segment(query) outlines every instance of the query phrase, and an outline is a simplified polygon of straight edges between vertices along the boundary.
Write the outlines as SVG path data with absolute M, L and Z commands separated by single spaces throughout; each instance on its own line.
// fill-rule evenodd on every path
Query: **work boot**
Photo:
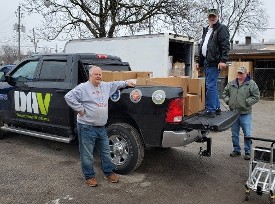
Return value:
M 117 174 L 113 173 L 111 175 L 107 176 L 105 176 L 105 179 L 109 180 L 110 182 L 115 183 L 119 182 L 119 176 Z
M 217 115 L 221 115 L 221 109 L 219 108 L 220 109 L 216 109 L 215 114 Z
M 234 152 L 230 153 L 230 157 L 237 157 L 241 155 L 241 153 L 236 151 L 232 151 Z
M 204 117 L 216 118 L 215 117 L 215 112 L 212 112 L 208 110 L 205 111 L 201 113 L 199 113 L 199 116 Z
M 97 182 L 95 178 L 90 178 L 85 181 L 85 182 L 88 186 L 93 187 L 97 186 Z
M 250 154 L 248 153 L 246 153 L 244 157 L 245 160 L 250 160 Z

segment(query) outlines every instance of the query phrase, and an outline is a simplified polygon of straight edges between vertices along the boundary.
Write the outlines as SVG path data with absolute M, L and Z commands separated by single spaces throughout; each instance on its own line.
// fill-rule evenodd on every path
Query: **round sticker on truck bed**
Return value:
M 141 100 L 142 96 L 142 92 L 138 89 L 134 89 L 130 94 L 130 99 L 133 103 L 137 103 Z
M 152 95 L 152 101 L 156 104 L 162 104 L 165 100 L 166 95 L 164 91 L 162 90 L 156 90 Z
M 113 102 L 117 102 L 120 98 L 121 94 L 120 90 L 117 90 L 113 95 L 112 94 L 110 98 Z

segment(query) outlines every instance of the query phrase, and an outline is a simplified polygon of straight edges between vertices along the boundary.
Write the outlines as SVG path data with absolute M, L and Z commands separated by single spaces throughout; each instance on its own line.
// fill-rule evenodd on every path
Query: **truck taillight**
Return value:
M 175 98 L 177 99 L 172 99 L 169 104 L 168 107 L 166 115 L 166 117 L 165 121 L 168 123 L 178 123 L 182 121 L 183 113 L 183 98 Z
M 96 54 L 96 57 L 100 59 L 107 59 L 109 57 L 107 55 L 101 54 Z

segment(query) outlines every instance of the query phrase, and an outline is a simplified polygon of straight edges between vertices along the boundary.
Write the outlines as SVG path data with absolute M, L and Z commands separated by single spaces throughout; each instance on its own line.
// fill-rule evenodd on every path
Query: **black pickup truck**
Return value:
M 129 64 L 121 61 L 121 59 L 114 56 L 91 54 L 54 54 L 52 55 L 35 55 L 24 60 L 8 73 L 5 77 L 5 81 L 0 83 L 0 137 L 6 132 L 11 132 L 38 137 L 46 139 L 69 143 L 77 137 L 76 132 L 76 114 L 72 109 L 68 107 L 64 99 L 65 94 L 79 84 L 88 80 L 88 65 L 99 65 L 103 70 L 120 71 L 130 70 Z M 211 139 L 206 136 L 211 131 L 223 131 L 229 128 L 238 116 L 238 113 L 228 111 L 221 114 L 214 118 L 207 118 L 201 117 L 195 114 L 188 117 L 183 117 L 183 91 L 181 87 L 151 86 L 137 86 L 133 88 L 126 88 L 120 91 L 119 95 L 110 98 L 109 107 L 109 117 L 107 125 L 112 161 L 117 165 L 118 173 L 125 174 L 135 170 L 141 163 L 144 157 L 144 148 L 149 147 L 155 147 L 166 148 L 183 146 L 193 142 L 207 142 L 207 149 L 200 153 L 205 156 L 210 156 L 211 152 Z M 140 96 L 140 100 L 132 100 L 131 95 L 133 90 L 139 92 Z

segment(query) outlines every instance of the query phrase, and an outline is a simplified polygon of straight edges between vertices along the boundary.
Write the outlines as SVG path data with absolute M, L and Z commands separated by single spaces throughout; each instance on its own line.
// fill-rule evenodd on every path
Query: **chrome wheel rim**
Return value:
M 114 135 L 110 137 L 109 138 L 109 142 L 111 157 L 113 163 L 118 166 L 122 165 L 126 163 L 129 157 L 129 146 L 126 140 L 122 137 L 118 135 Z

